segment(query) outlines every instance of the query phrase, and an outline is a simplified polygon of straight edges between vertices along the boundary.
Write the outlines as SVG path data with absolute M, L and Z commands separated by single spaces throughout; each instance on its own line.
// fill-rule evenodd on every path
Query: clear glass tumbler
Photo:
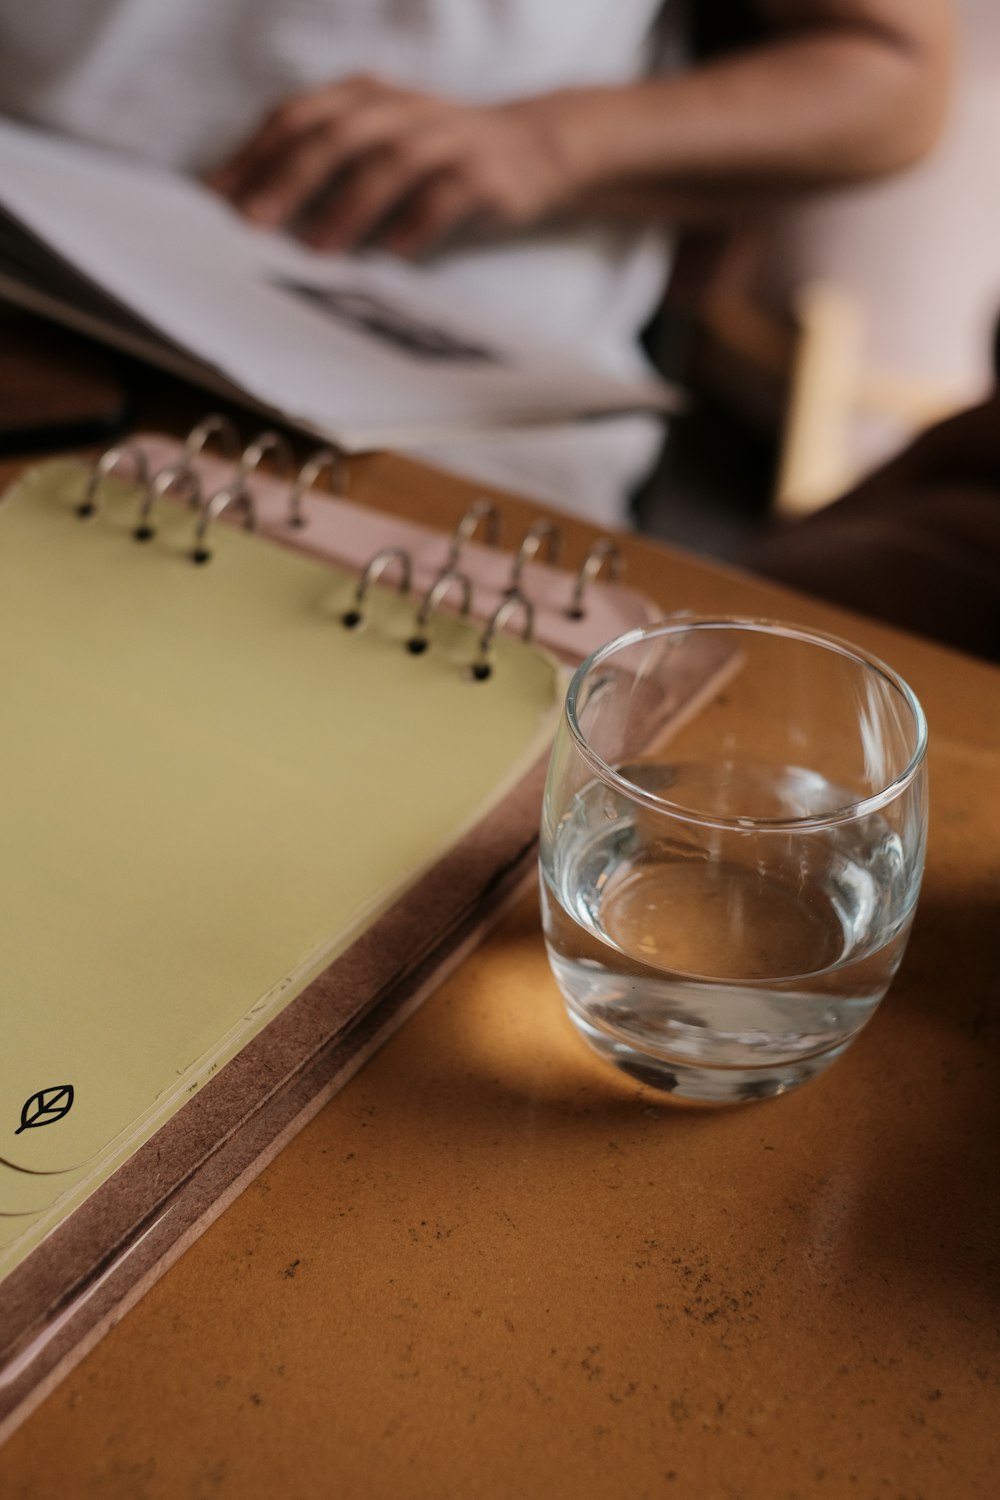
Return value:
M 611 641 L 585 661 L 572 680 L 548 775 L 541 835 L 542 912 L 549 957 L 573 1023 L 594 1049 L 624 1071 L 687 1102 L 722 1103 L 779 1095 L 825 1070 L 853 1040 L 884 996 L 904 952 L 922 876 L 927 817 L 925 716 L 909 686 L 880 660 L 836 638 L 768 620 L 677 617 Z

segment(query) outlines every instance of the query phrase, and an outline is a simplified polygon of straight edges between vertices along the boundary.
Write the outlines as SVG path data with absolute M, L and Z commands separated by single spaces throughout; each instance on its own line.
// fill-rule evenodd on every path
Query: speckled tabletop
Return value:
M 925 888 L 907 958 L 890 995 L 853 1049 L 825 1077 L 787 1098 L 730 1112 L 686 1113 L 602 1067 L 573 1035 L 546 964 L 535 903 L 527 899 L 0 1448 L 0 1493 L 5 1499 L 231 1497 L 235 1500 L 362 1500 L 530 1496 L 751 1500 L 846 1496 L 875 1500 L 956 1500 L 997 1494 L 1000 1405 L 997 1128 L 1000 1092 L 1000 672 L 641 541 L 629 541 L 630 581 L 664 605 L 768 613 L 837 629 L 889 658 L 922 698 L 931 724 L 931 836 Z M 386 457 L 355 464 L 353 494 L 452 525 L 469 491 Z M 569 526 L 570 557 L 581 555 L 590 532 Z M 539 513 L 512 503 L 518 522 Z

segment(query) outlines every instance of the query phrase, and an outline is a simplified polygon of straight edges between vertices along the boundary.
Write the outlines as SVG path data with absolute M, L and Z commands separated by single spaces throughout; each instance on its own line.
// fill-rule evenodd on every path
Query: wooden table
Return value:
M 931 836 L 923 898 L 904 968 L 869 1029 L 828 1075 L 787 1098 L 730 1112 L 685 1112 L 601 1067 L 571 1031 L 545 960 L 535 902 L 527 899 L 0 1449 L 0 1494 L 7 1499 L 232 1497 L 236 1500 L 469 1500 L 473 1497 L 770 1500 L 849 1496 L 864 1500 L 938 1500 L 996 1494 L 1000 1485 L 1000 1181 L 996 1167 L 1000 1087 L 1000 675 L 988 667 L 633 537 L 628 539 L 629 580 L 664 606 L 773 614 L 834 629 L 885 656 L 913 684 L 930 718 Z M 450 527 L 466 504 L 469 487 L 383 456 L 353 464 L 353 495 Z M 568 524 L 571 557 L 580 558 L 594 533 Z M 512 500 L 506 507 L 519 523 L 542 513 Z

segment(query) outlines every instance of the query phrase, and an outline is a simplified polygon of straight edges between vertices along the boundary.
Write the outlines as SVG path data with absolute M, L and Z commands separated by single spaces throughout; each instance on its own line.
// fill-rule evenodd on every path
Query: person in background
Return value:
M 752 40 L 727 56 L 692 66 L 678 42 L 680 16 L 668 0 L 204 0 L 32 0 L 0 0 L 0 109 L 13 116 L 201 175 L 252 222 L 291 231 L 321 250 L 345 253 L 367 246 L 422 260 L 428 275 L 466 301 L 477 300 L 546 350 L 572 352 L 625 375 L 641 369 L 638 335 L 662 296 L 678 225 L 727 222 L 805 193 L 900 170 L 930 150 L 944 112 L 950 64 L 951 20 L 949 0 L 751 0 Z M 656 455 L 661 431 L 653 417 L 637 416 L 522 430 L 430 455 L 488 481 L 511 485 L 601 521 L 624 519 L 625 497 Z

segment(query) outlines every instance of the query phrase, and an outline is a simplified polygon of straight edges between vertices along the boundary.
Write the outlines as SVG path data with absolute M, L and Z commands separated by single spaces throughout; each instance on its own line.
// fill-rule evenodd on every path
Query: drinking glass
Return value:
M 549 958 L 573 1024 L 595 1051 L 632 1076 L 695 1104 L 735 1102 L 778 1095 L 821 1073 L 846 1049 L 874 1012 L 899 965 L 911 926 L 922 874 L 927 818 L 925 715 L 907 683 L 877 658 L 837 638 L 769 620 L 674 617 L 608 643 L 582 664 L 572 681 L 548 772 L 541 835 L 542 915 Z

